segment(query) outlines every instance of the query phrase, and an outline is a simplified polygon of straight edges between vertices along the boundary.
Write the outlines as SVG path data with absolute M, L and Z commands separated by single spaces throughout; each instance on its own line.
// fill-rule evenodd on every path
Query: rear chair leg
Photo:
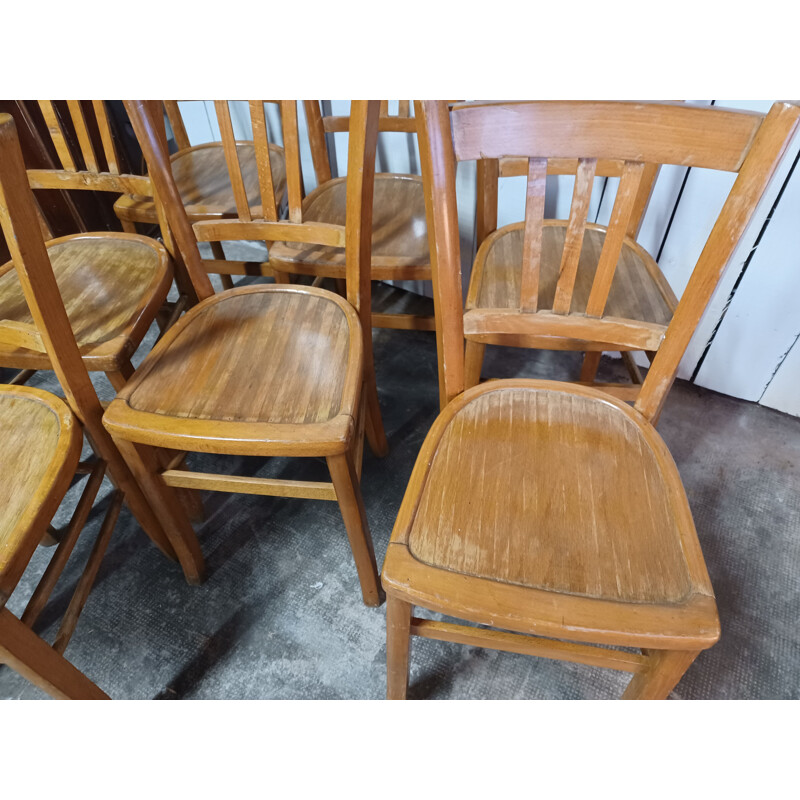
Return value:
M 602 354 L 602 351 L 587 351 L 585 355 L 581 371 L 579 380 L 583 382 L 594 382 Z
M 486 345 L 483 343 L 470 340 L 467 340 L 465 350 L 465 390 L 477 386 L 480 380 Z
M 657 650 L 648 650 L 649 665 L 645 670 L 634 675 L 621 699 L 666 699 L 670 692 L 678 683 L 686 671 L 701 651 Z
M 409 655 L 411 634 L 410 630 L 412 609 L 412 605 L 390 594 L 387 598 L 386 620 L 387 634 L 387 700 L 399 700 L 406 699 L 409 679 Z
M 369 530 L 362 496 L 352 453 L 348 451 L 343 454 L 327 457 L 327 462 L 348 536 L 360 582 L 365 605 L 376 607 L 383 603 L 384 596 L 380 584 L 373 544 Z

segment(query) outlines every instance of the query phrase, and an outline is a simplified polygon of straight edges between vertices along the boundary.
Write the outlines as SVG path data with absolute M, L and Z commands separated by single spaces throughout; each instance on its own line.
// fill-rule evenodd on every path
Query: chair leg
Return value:
M 363 500 L 352 453 L 348 452 L 343 454 L 327 457 L 327 462 L 348 536 L 360 582 L 365 605 L 376 607 L 383 602 L 384 594 L 381 588 L 373 544 L 368 525 Z
M 280 271 L 273 269 L 273 274 L 274 280 L 276 284 L 291 284 L 292 282 L 291 273 Z
M 120 220 L 123 232 L 127 233 L 136 234 L 137 232 L 136 225 L 134 221 L 128 220 Z
M 204 559 L 195 533 L 184 508 L 173 491 L 164 482 L 158 472 L 159 466 L 155 449 L 139 445 L 115 437 L 114 441 L 143 492 L 158 517 L 183 569 L 187 582 L 193 585 L 200 585 L 204 579 L 205 569 Z
M 483 343 L 470 340 L 467 340 L 465 350 L 465 390 L 477 386 L 480 380 L 486 345 Z
M 669 694 L 701 651 L 649 650 L 647 654 L 650 660 L 649 665 L 647 669 L 634 675 L 621 699 L 666 699 Z
M 366 406 L 365 413 L 366 435 L 371 450 L 376 457 L 383 457 L 388 454 L 389 447 L 383 424 L 374 374 L 371 378 L 366 380 L 365 402 Z
M 409 655 L 411 635 L 410 627 L 411 623 L 412 605 L 392 595 L 387 595 L 386 619 L 387 637 L 387 700 L 401 700 L 406 699 L 409 679 Z
M 226 258 L 223 247 L 221 242 L 215 241 L 210 243 L 210 247 L 215 260 L 226 260 Z M 231 276 L 227 274 L 221 273 L 219 274 L 223 289 L 225 290 L 235 287 Z
M 594 382 L 602 354 L 602 351 L 588 351 L 585 354 L 579 380 L 583 382 Z
M 0 662 L 5 663 L 28 680 L 54 697 L 60 699 L 111 699 L 101 689 L 25 625 L 7 609 L 3 608 L 0 612 Z

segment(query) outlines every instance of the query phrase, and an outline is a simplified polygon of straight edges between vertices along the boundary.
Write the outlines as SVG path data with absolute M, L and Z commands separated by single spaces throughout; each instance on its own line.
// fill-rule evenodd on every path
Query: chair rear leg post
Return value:
M 655 650 L 650 650 L 646 652 L 651 662 L 647 669 L 634 675 L 621 699 L 665 699 L 676 685 L 701 651 Z
M 211 241 L 210 245 L 213 257 L 217 260 L 227 260 L 221 242 L 217 241 Z M 233 279 L 230 275 L 222 273 L 219 275 L 224 290 L 230 289 L 234 287 Z
M 120 221 L 123 232 L 131 234 L 137 234 L 136 223 L 130 220 L 120 219 Z
M 8 609 L 2 608 L 0 612 L 0 661 L 7 664 L 25 678 L 54 697 L 61 699 L 109 699 L 108 695 L 12 614 Z
M 470 340 L 467 340 L 465 350 L 465 389 L 471 388 L 480 382 L 482 368 L 486 344 Z
M 156 453 L 153 448 L 138 445 L 115 437 L 114 441 L 161 523 L 165 532 L 183 570 L 188 583 L 198 585 L 203 582 L 205 571 L 205 564 L 198 540 L 183 506 L 171 488 L 166 485 L 158 472 L 158 462 Z
M 365 414 L 366 436 L 372 452 L 376 457 L 383 457 L 388 453 L 389 447 L 382 420 L 374 371 L 369 376 L 365 376 L 366 389 L 365 394 Z
M 357 475 L 352 450 L 343 454 L 327 457 L 327 462 L 348 536 L 361 586 L 363 598 L 365 605 L 376 607 L 383 603 L 384 595 L 380 583 L 372 539 L 369 531 L 363 499 Z
M 409 679 L 409 656 L 410 650 L 412 605 L 390 594 L 387 598 L 386 618 L 387 640 L 387 699 L 392 700 L 406 699 Z
M 589 351 L 585 353 L 579 380 L 587 382 L 594 382 L 602 354 L 602 351 Z

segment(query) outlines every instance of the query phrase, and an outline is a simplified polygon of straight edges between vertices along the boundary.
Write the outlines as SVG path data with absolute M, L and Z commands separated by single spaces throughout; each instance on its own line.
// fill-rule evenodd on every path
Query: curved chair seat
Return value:
M 211 142 L 179 151 L 171 157 L 176 182 L 190 220 L 195 221 L 236 215 L 236 206 L 221 142 Z M 253 213 L 257 216 L 261 205 L 256 158 L 253 143 L 238 142 L 237 149 L 247 196 Z M 153 199 L 123 194 L 115 203 L 114 210 L 120 220 L 155 224 L 159 221 Z M 286 175 L 283 148 L 270 143 L 269 147 L 276 205 L 280 205 L 285 191 Z
M 373 203 L 372 267 L 371 277 L 376 280 L 431 280 L 431 272 L 426 220 L 423 184 L 420 176 L 380 173 L 375 175 Z M 320 275 L 337 278 L 345 278 L 345 250 L 341 248 L 295 242 L 277 242 L 270 249 L 270 265 L 281 271 Z M 338 178 L 327 182 L 313 191 L 303 200 L 303 220 L 344 226 L 346 213 L 346 178 Z
M 84 362 L 89 370 L 116 372 L 123 368 L 137 348 L 168 293 L 172 278 L 172 267 L 167 251 L 160 243 L 147 237 L 130 234 L 104 232 L 79 234 L 62 237 L 47 242 L 47 249 L 62 298 Z M 21 323 L 35 333 L 33 320 L 11 261 L 0 268 L 0 331 L 4 322 Z M 0 342 L 0 364 L 18 369 L 50 369 L 50 360 L 45 352 Z
M 331 455 L 346 452 L 354 432 L 356 409 L 361 390 L 362 342 L 357 312 L 343 299 L 327 291 L 306 287 L 260 285 L 231 290 L 207 299 L 189 311 L 166 333 L 106 411 L 103 421 L 113 436 L 140 443 L 201 452 L 272 455 Z
M 507 380 L 490 382 L 467 391 L 446 406 L 425 440 L 399 514 L 383 569 L 383 589 L 404 601 L 470 621 L 513 631 L 590 643 L 647 648 L 705 649 L 717 641 L 720 631 L 714 596 L 677 468 L 661 438 L 644 418 L 623 403 L 596 390 L 547 381 Z
M 628 320 L 637 320 L 666 328 L 677 305 L 677 299 L 653 258 L 629 236 L 624 241 L 603 316 Z M 474 263 L 466 305 L 465 330 L 469 339 L 471 315 L 478 316 L 484 309 L 519 309 L 523 253 L 524 223 L 515 223 L 502 227 L 488 236 L 479 250 Z M 542 231 L 542 249 L 540 266 L 538 307 L 546 313 L 553 306 L 560 269 L 567 225 L 567 220 L 545 220 Z M 571 314 L 584 314 L 605 238 L 606 229 L 601 225 L 587 224 L 570 309 Z M 588 341 L 558 337 L 555 328 L 541 345 L 551 349 L 591 349 Z
M 67 490 L 78 463 L 82 441 L 81 429 L 72 413 L 63 400 L 47 392 L 30 387 L 0 385 L 0 440 L 3 452 L 3 478 L 0 482 L 0 608 L 17 584 L 51 519 Z

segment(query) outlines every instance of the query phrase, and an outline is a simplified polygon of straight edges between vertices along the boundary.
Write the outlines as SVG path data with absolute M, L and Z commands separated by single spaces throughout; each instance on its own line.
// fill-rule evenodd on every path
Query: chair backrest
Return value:
M 320 100 L 303 101 L 313 165 L 318 185 L 330 180 L 333 174 L 329 151 L 326 145 L 326 134 L 348 132 L 350 117 L 346 115 L 322 115 Z M 411 113 L 411 100 L 399 100 L 397 114 L 390 114 L 388 101 L 384 100 L 380 102 L 378 132 L 417 133 L 416 120 Z
M 106 462 L 112 480 L 125 494 L 132 511 L 153 539 L 167 552 L 173 552 L 164 532 L 102 422 L 103 409 L 80 354 L 57 284 L 39 223 L 36 205 L 29 184 L 13 118 L 7 114 L 0 114 L 0 226 L 6 239 L 35 327 L 35 332 L 25 325 L 0 327 L 0 338 L 34 349 L 42 349 L 47 353 L 70 406 L 83 424 L 98 455 Z
M 296 101 L 280 101 L 288 201 L 288 220 L 281 220 L 275 203 L 273 174 L 270 162 L 264 100 L 248 101 L 257 163 L 260 203 L 252 204 L 245 189 L 228 101 L 215 101 L 215 107 L 236 207 L 236 218 L 189 223 L 171 172 L 160 104 L 154 101 L 126 101 L 125 105 L 149 167 L 150 176 L 164 205 L 167 219 L 199 299 L 211 296 L 214 292 L 197 247 L 197 241 L 212 242 L 233 240 L 302 242 L 344 248 L 346 253 L 347 299 L 359 312 L 366 331 L 370 331 L 370 268 L 373 182 L 379 108 L 379 101 L 354 101 L 348 129 L 350 133 L 348 154 L 347 209 L 345 226 L 304 220 L 297 112 Z M 371 353 L 371 338 L 364 337 Z
M 447 402 L 464 389 L 464 329 L 455 188 L 456 161 L 520 158 L 527 160 L 527 184 L 520 305 L 518 309 L 486 309 L 470 323 L 489 333 L 549 334 L 619 345 L 626 348 L 658 351 L 635 405 L 650 420 L 656 419 L 676 373 L 681 358 L 712 293 L 798 125 L 799 106 L 777 102 L 767 114 L 670 103 L 551 101 L 458 104 L 450 110 L 444 101 L 425 101 L 416 105 L 434 279 L 434 294 L 443 324 L 440 339 Z M 668 326 L 603 316 L 621 249 L 642 211 L 641 188 L 653 166 L 671 164 L 734 172 L 738 174 Z M 552 309 L 541 309 L 539 299 L 539 272 L 542 242 L 545 179 L 550 169 L 576 171 L 575 187 Z M 573 314 L 571 307 L 593 179 L 599 169 L 620 175 L 620 183 L 585 309 Z

